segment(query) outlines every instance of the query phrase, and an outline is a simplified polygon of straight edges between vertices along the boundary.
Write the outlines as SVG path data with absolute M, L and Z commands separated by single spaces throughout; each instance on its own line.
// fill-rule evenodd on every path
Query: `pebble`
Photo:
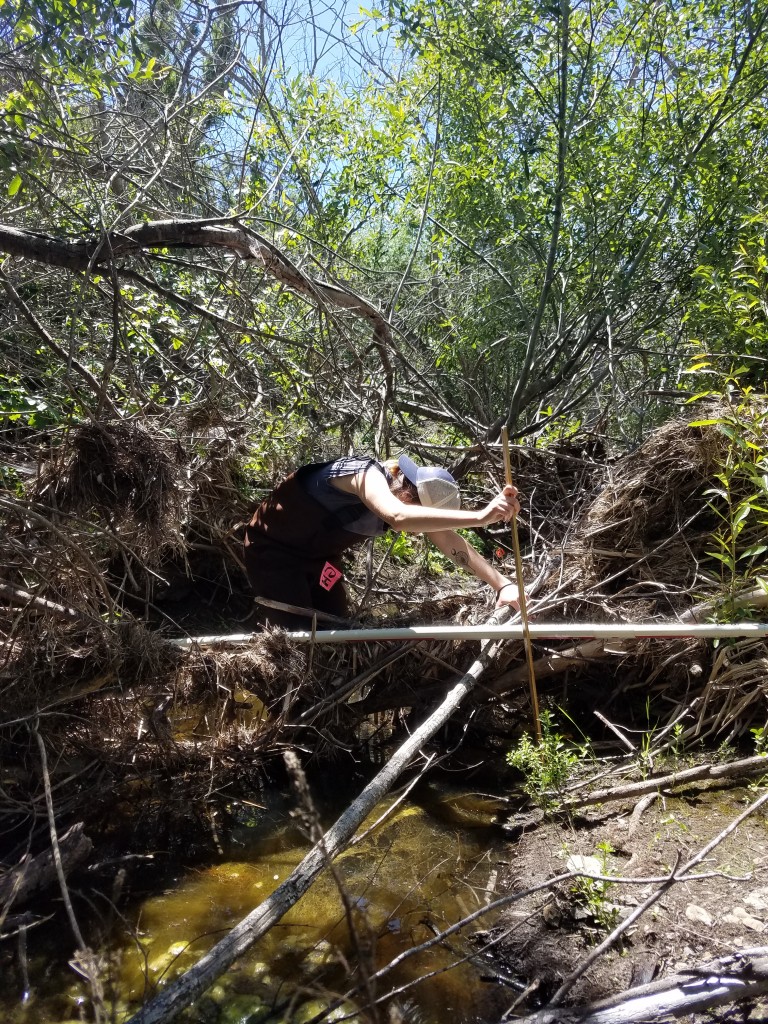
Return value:
M 754 911 L 759 913 L 768 910 L 768 887 L 755 890 L 743 897 L 743 902 Z
M 762 932 L 765 928 L 765 924 L 750 914 L 742 907 L 734 907 L 732 911 L 723 918 L 724 922 L 741 926 L 755 931 Z
M 698 905 L 691 903 L 685 908 L 685 916 L 690 921 L 703 924 L 709 927 L 713 924 L 713 917 L 706 909 Z

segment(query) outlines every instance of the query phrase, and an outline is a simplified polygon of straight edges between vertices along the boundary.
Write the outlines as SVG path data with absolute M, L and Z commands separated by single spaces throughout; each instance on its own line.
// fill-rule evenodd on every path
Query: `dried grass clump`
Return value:
M 639 547 L 645 548 L 666 539 L 683 527 L 703 506 L 702 492 L 716 466 L 723 447 L 722 438 L 715 430 L 689 427 L 686 421 L 674 420 L 657 429 L 637 450 L 619 461 L 612 472 L 612 478 L 586 512 L 584 537 L 588 540 L 599 536 L 599 544 L 619 551 Z
M 179 471 L 182 457 L 178 444 L 164 434 L 151 432 L 136 422 L 90 422 L 79 427 L 72 436 L 71 441 L 43 471 L 36 485 L 34 498 L 54 508 L 87 519 L 95 516 L 121 535 L 122 541 L 136 546 L 145 556 L 149 551 L 180 546 L 179 531 L 182 502 L 182 488 Z
M 307 680 L 306 649 L 290 643 L 280 631 L 255 637 L 247 648 L 242 650 L 227 648 L 190 652 L 179 666 L 171 685 L 187 699 L 198 699 L 207 692 L 232 695 L 243 690 L 256 694 L 265 704 L 270 705 L 284 696 L 286 692 L 296 692 Z
M 700 517 L 708 512 L 705 489 L 718 465 L 723 449 L 724 437 L 715 429 L 690 427 L 686 421 L 673 420 L 655 431 L 636 451 L 617 461 L 612 469 L 609 481 L 586 510 L 570 549 L 578 563 L 582 581 L 593 584 L 614 577 L 620 580 L 614 588 L 626 586 L 627 582 L 650 581 L 680 591 L 692 586 L 707 535 Z
M 54 706 L 60 706 L 109 684 L 135 685 L 145 679 L 166 677 L 181 662 L 181 654 L 141 624 L 128 618 L 112 623 L 97 621 L 67 623 L 55 617 L 43 617 L 33 620 L 27 619 L 0 648 L 0 689 L 5 719 L 31 717 Z

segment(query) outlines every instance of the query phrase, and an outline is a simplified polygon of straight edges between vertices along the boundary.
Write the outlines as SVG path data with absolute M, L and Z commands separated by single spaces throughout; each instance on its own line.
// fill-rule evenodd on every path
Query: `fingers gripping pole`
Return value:
M 529 628 L 520 549 L 518 536 L 516 515 L 512 515 L 511 526 L 516 578 L 516 582 L 518 590 L 521 619 L 528 670 L 530 694 L 535 734 L 538 743 L 541 739 L 541 729 L 537 690 Z M 505 481 L 507 485 L 512 485 L 512 479 L 508 427 L 504 425 L 501 432 L 505 473 Z

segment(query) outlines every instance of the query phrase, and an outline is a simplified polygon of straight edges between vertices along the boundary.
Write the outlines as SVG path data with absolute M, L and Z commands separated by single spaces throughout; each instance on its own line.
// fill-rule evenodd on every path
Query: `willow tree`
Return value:
M 422 432 L 431 441 L 494 439 L 503 421 L 519 436 L 584 419 L 633 431 L 658 410 L 657 393 L 676 386 L 696 265 L 730 266 L 736 225 L 746 209 L 762 203 L 766 74 L 765 14 L 686 0 L 670 8 L 647 3 L 477 3 L 399 1 L 353 26 L 313 24 L 310 7 L 278 11 L 242 0 L 215 5 L 184 0 L 116 6 L 96 0 L 73 8 L 48 0 L 30 13 L 25 4 L 8 3 L 0 56 L 5 127 L 1 157 L 5 227 L 74 243 L 89 253 L 86 266 L 53 272 L 31 241 L 6 247 L 6 303 L 2 312 L 6 411 L 34 426 L 105 414 L 169 415 L 180 408 L 215 407 L 217 416 L 248 421 L 268 453 L 291 442 L 290 460 L 356 443 L 384 450 Z M 123 247 L 120 234 L 136 237 L 142 224 L 193 221 L 244 230 L 267 261 L 163 235 L 155 246 Z M 313 40 L 338 38 L 333 57 Z
M 73 37 L 73 19 L 55 3 L 28 18 L 23 4 L 11 10 L 1 55 L 6 129 L 3 154 L 3 250 L 14 259 L 4 267 L 3 352 L 6 359 L 5 410 L 19 426 L 56 426 L 96 416 L 170 416 L 175 411 L 214 407 L 216 417 L 249 418 L 262 437 L 272 429 L 271 446 L 283 450 L 288 436 L 308 449 L 322 445 L 324 435 L 348 444 L 354 422 L 384 447 L 396 349 L 385 314 L 356 293 L 354 281 L 336 281 L 337 270 L 306 236 L 307 211 L 296 192 L 312 190 L 299 149 L 308 132 L 301 123 L 313 89 L 288 81 L 284 61 L 286 24 L 246 1 L 220 4 L 165 2 L 114 12 L 110 5 L 84 5 Z M 291 106 L 287 115 L 280 108 L 287 90 Z
M 413 291 L 421 296 L 413 327 L 429 337 L 449 396 L 465 402 L 492 437 L 503 420 L 522 435 L 570 413 L 603 423 L 613 411 L 613 424 L 633 430 L 656 405 L 657 392 L 676 387 L 675 369 L 683 357 L 693 272 L 705 254 L 727 272 L 732 239 L 742 214 L 766 198 L 760 168 L 765 159 L 766 13 L 703 2 L 674 4 L 592 2 L 548 4 L 494 0 L 473 4 L 393 0 L 387 18 L 411 52 L 421 83 L 420 113 L 434 125 L 406 198 L 427 222 L 418 242 L 428 283 L 400 297 L 413 304 Z

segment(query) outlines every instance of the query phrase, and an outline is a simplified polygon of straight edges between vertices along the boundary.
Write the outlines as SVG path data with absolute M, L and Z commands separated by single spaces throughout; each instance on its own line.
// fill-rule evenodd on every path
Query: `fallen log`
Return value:
M 639 782 L 593 791 L 585 795 L 568 797 L 562 800 L 561 807 L 569 809 L 577 809 L 593 804 L 635 799 L 640 796 L 689 784 L 693 782 L 742 777 L 754 774 L 768 774 L 768 757 L 761 755 L 723 764 L 708 764 L 678 771 L 665 776 L 659 776 L 643 780 Z
M 516 1019 L 516 1024 L 635 1024 L 679 1018 L 683 1015 L 706 1011 L 722 1005 L 750 999 L 768 992 L 768 947 L 756 947 L 723 957 L 698 967 L 637 987 L 588 1005 L 576 1007 L 543 1009 L 529 1016 Z
M 361 824 L 427 742 L 451 717 L 496 655 L 499 644 L 486 644 L 464 675 L 449 691 L 440 705 L 393 755 L 387 763 L 283 882 L 192 967 L 145 1004 L 126 1024 L 165 1024 L 193 1002 L 238 958 L 254 945 L 306 893 L 321 870 L 346 848 Z M 501 614 L 509 616 L 509 608 Z
M 0 905 L 7 911 L 10 907 L 24 903 L 57 883 L 58 877 L 54 859 L 53 851 L 49 849 L 27 859 L 17 867 L 0 877 Z M 67 874 L 84 863 L 92 849 L 92 842 L 84 832 L 84 823 L 76 823 L 59 840 L 63 868 Z

